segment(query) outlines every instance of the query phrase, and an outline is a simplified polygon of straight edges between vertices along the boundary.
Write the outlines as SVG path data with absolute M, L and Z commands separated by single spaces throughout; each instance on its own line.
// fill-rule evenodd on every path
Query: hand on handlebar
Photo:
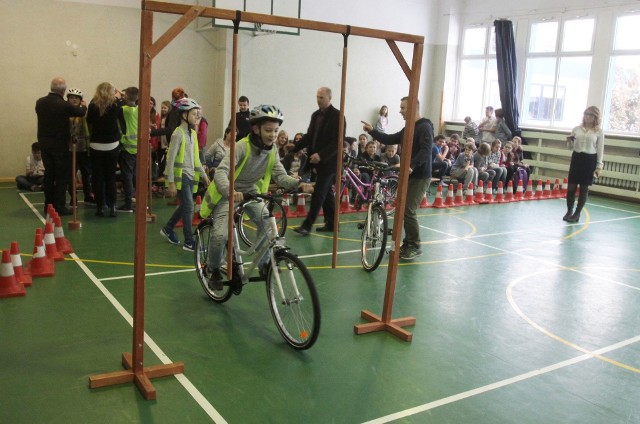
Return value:
M 244 195 L 242 192 L 238 192 L 234 191 L 233 195 L 233 199 L 234 203 L 240 203 L 240 202 L 244 201 Z
M 306 183 L 300 183 L 299 186 L 299 190 L 300 190 L 305 193 L 313 193 L 314 189 L 314 187 L 312 184 Z

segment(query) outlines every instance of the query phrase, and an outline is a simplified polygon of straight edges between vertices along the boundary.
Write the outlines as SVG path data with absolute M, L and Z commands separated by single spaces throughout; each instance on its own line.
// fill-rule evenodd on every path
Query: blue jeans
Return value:
M 174 229 L 179 220 L 182 219 L 183 225 L 184 242 L 193 242 L 192 221 L 194 210 L 193 193 L 194 181 L 184 174 L 182 175 L 182 184 L 181 189 L 177 190 L 178 196 L 179 204 L 164 227 L 166 232 L 173 232 Z
M 132 203 L 132 198 L 134 195 L 136 162 L 137 156 L 128 152 L 124 148 L 120 152 L 118 161 L 120 166 L 122 180 L 124 193 L 124 206 L 131 209 Z

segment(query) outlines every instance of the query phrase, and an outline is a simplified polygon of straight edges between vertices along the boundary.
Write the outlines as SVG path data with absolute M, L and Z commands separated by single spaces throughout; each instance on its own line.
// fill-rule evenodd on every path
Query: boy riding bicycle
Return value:
M 212 182 L 209 186 L 201 208 L 201 216 L 206 217 L 213 213 L 213 222 L 214 232 L 208 247 L 207 268 L 211 271 L 208 283 L 210 290 L 221 290 L 223 286 L 223 278 L 220 268 L 227 243 L 229 198 L 233 198 L 234 203 L 242 202 L 244 194 L 267 193 L 271 179 L 278 185 L 288 190 L 299 189 L 308 193 L 313 191 L 313 187 L 309 184 L 299 182 L 297 178 L 288 176 L 278 157 L 277 148 L 274 147 L 283 118 L 282 112 L 274 105 L 260 105 L 251 111 L 249 121 L 251 128 L 250 134 L 238 141 L 235 147 L 235 170 L 234 193 L 230 196 L 229 185 L 230 154 L 226 155 L 217 168 Z M 253 222 L 257 224 L 257 232 L 259 239 L 265 230 L 264 219 L 268 216 L 268 212 L 261 203 L 246 204 L 246 209 Z M 261 271 L 266 267 L 268 256 L 258 258 Z

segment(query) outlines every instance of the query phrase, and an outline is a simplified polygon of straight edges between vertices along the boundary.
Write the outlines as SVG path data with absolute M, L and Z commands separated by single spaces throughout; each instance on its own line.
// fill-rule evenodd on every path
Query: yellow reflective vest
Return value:
M 186 140 L 184 131 L 181 127 L 177 127 L 175 131 L 179 130 L 182 134 L 181 145 L 175 160 L 173 168 L 174 182 L 177 190 L 181 190 L 182 178 L 184 163 Z M 195 183 L 193 186 L 193 193 L 197 193 L 198 186 L 197 182 L 199 181 L 201 164 L 199 156 L 197 134 L 194 129 L 190 129 L 193 142 L 194 153 L 194 179 Z M 166 186 L 170 185 L 168 180 L 164 182 Z
M 126 106 L 122 106 L 124 119 L 126 126 L 126 131 L 121 139 L 121 143 L 127 152 L 133 155 L 137 154 L 137 144 L 138 122 L 138 112 L 139 114 L 138 106 Z

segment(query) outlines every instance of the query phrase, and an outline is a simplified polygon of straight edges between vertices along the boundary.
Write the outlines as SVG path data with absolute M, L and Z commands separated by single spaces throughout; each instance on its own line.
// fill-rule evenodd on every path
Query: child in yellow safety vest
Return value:
M 300 182 L 299 179 L 288 175 L 281 162 L 274 144 L 278 136 L 279 128 L 283 121 L 283 115 L 277 107 L 272 105 L 260 105 L 251 111 L 249 122 L 252 131 L 235 145 L 235 157 L 231 158 L 229 153 L 224 157 L 216 170 L 212 184 L 210 184 L 201 207 L 201 216 L 206 217 L 213 213 L 213 234 L 208 245 L 207 268 L 209 276 L 208 285 L 211 290 L 222 290 L 224 286 L 220 268 L 228 234 L 228 219 L 229 201 L 241 202 L 246 194 L 266 193 L 271 180 L 287 190 L 299 189 L 305 192 L 313 192 L 313 187 L 309 184 Z M 268 213 L 261 203 L 252 203 L 247 205 L 245 210 L 256 225 L 259 238 L 264 232 L 265 225 L 264 221 Z M 235 166 L 234 192 L 230 193 L 229 171 L 232 158 Z M 259 270 L 263 275 L 268 259 L 268 254 L 262 258 L 256 258 L 259 262 Z
M 122 149 L 120 151 L 118 161 L 120 169 L 124 195 L 124 204 L 117 208 L 118 212 L 133 212 L 133 203 L 135 174 L 137 154 L 138 115 L 139 111 L 137 103 L 139 91 L 137 87 L 127 87 L 124 92 L 124 103 L 122 110 L 125 124 L 125 128 L 120 128 L 123 134 L 121 140 Z
M 184 239 L 183 250 L 193 252 L 194 244 L 192 229 L 192 221 L 194 210 L 193 194 L 197 191 L 198 183 L 201 177 L 206 186 L 210 183 L 199 157 L 198 142 L 195 125 L 201 115 L 201 107 L 196 101 L 190 98 L 178 99 L 175 105 L 180 111 L 181 124 L 173 132 L 169 146 L 165 171 L 165 182 L 168 194 L 172 197 L 179 196 L 179 203 L 175 211 L 160 232 L 172 244 L 177 245 L 181 244 L 174 231 L 176 224 L 182 219 Z

